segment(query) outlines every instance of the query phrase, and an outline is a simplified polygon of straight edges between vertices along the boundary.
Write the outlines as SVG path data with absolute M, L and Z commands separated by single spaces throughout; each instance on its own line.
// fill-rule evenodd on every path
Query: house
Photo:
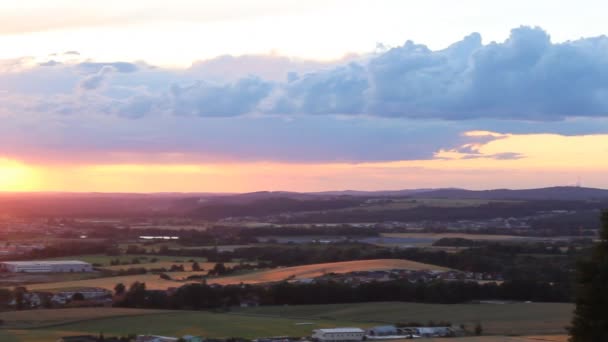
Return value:
M 61 291 L 56 293 L 52 296 L 50 300 L 52 304 L 59 306 L 65 305 L 73 300 L 74 295 L 79 293 L 83 296 L 84 300 L 92 303 L 101 304 L 105 304 L 110 303 L 111 305 L 112 292 L 106 289 L 100 288 L 80 288 L 67 291 Z
M 0 270 L 7 272 L 12 272 L 17 273 L 21 272 L 26 273 L 51 273 L 74 272 L 92 272 L 93 268 L 91 264 L 82 261 L 74 260 L 46 261 L 10 261 L 0 262 Z
M 312 337 L 313 341 L 324 342 L 355 342 L 362 341 L 365 335 L 365 330 L 358 328 L 332 328 L 330 329 L 317 329 L 313 331 Z

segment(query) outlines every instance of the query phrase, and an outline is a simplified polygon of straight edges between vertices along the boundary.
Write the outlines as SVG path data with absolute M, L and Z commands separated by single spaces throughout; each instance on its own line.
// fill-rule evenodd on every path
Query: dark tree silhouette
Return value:
M 192 269 L 192 271 L 201 271 L 201 268 L 197 261 L 193 262 L 191 267 Z
M 114 288 L 116 296 L 117 295 L 121 295 L 125 292 L 126 288 L 124 284 L 120 283 L 118 283 Z
M 602 226 L 600 233 L 600 240 L 595 246 L 591 258 L 579 262 L 577 268 L 576 305 L 572 325 L 569 329 L 571 342 L 599 342 L 608 341 L 608 291 L 608 211 L 604 211 L 601 216 Z
M 85 298 L 83 294 L 78 292 L 76 293 L 72 296 L 72 300 L 75 301 L 81 301 L 85 300 Z

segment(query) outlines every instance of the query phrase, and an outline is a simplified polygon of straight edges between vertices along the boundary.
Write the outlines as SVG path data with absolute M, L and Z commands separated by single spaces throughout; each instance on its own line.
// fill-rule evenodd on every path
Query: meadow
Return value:
M 377 303 L 315 305 L 308 305 L 284 307 L 277 306 L 235 309 L 235 313 L 242 314 L 279 317 L 318 318 L 359 322 L 374 322 L 380 325 L 399 322 L 415 322 L 426 323 L 431 320 L 436 321 L 448 321 L 454 324 L 465 324 L 471 327 L 478 322 L 482 323 L 485 333 L 496 335 L 560 334 L 565 332 L 565 328 L 569 323 L 574 305 L 565 303 L 522 303 L 500 304 L 432 304 L 389 302 Z
M 487 342 L 544 341 L 565 342 L 564 328 L 569 322 L 573 305 L 548 303 L 488 304 L 465 304 L 447 305 L 387 302 L 383 303 L 373 303 L 242 308 L 236 308 L 229 312 L 149 310 L 112 308 L 43 310 L 0 313 L 0 317 L 5 323 L 0 335 L 1 341 L 53 341 L 63 335 L 95 334 L 103 331 L 106 336 L 116 334 L 145 333 L 178 336 L 189 334 L 215 338 L 236 336 L 250 338 L 269 336 L 308 336 L 313 329 L 324 327 L 355 326 L 364 328 L 377 325 L 416 321 L 421 322 L 447 320 L 455 324 L 466 324 L 470 328 L 479 321 L 483 326 L 485 336 L 452 339 L 456 341 Z M 425 341 L 445 341 L 445 339 L 425 339 Z
M 47 260 L 79 260 L 105 267 L 111 265 L 111 260 L 118 260 L 122 263 L 130 263 L 127 265 L 122 265 L 129 267 L 141 267 L 137 264 L 130 264 L 135 259 L 139 259 L 140 263 L 149 263 L 152 258 L 157 259 L 157 262 L 162 262 L 178 264 L 190 262 L 190 260 L 196 261 L 200 263 L 202 262 L 206 262 L 206 258 L 188 257 L 178 257 L 174 256 L 152 255 L 126 254 L 124 255 L 110 256 L 102 254 L 92 254 L 88 255 L 79 255 L 67 257 L 53 258 Z

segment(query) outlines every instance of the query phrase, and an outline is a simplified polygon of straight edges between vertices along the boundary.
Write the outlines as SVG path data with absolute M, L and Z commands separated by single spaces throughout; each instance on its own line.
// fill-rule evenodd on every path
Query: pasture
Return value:
M 447 305 L 387 302 L 383 303 L 373 303 L 242 308 L 236 308 L 229 312 L 152 310 L 112 308 L 43 310 L 0 313 L 0 318 L 6 322 L 0 333 L 1 341 L 23 341 L 30 342 L 55 341 L 59 336 L 103 333 L 107 335 L 144 334 L 158 334 L 171 336 L 198 335 L 212 338 L 231 337 L 254 338 L 268 336 L 308 336 L 313 329 L 325 327 L 355 326 L 364 328 L 378 325 L 417 321 L 422 322 L 447 320 L 455 324 L 466 324 L 470 328 L 479 321 L 483 326 L 485 336 L 450 339 L 455 341 L 486 342 L 530 342 L 534 341 L 565 342 L 564 328 L 569 322 L 573 305 L 548 303 L 488 304 L 465 304 Z M 430 342 L 447 341 L 444 339 L 424 339 Z
M 138 264 L 130 264 L 134 259 L 138 259 L 142 263 L 150 263 L 153 258 L 157 259 L 157 262 L 177 263 L 176 264 L 189 262 L 190 259 L 199 262 L 206 262 L 206 258 L 172 256 L 156 255 L 149 255 L 129 254 L 113 256 L 110 256 L 102 254 L 92 254 L 88 255 L 82 255 L 66 257 L 52 258 L 47 260 L 79 260 L 105 267 L 106 266 L 111 266 L 111 260 L 119 260 L 121 264 L 124 263 L 129 263 L 128 267 L 132 266 L 137 268 Z
M 456 325 L 465 324 L 471 327 L 478 322 L 482 323 L 485 333 L 495 335 L 563 334 L 572 316 L 573 305 L 565 303 L 524 303 L 502 304 L 453 304 L 449 305 L 393 302 L 376 303 L 315 305 L 292 306 L 288 307 L 274 306 L 236 309 L 235 313 L 242 314 L 281 317 L 316 318 L 331 319 L 358 322 L 374 322 L 379 325 L 401 322 L 419 322 L 424 324 L 430 321 L 448 321 Z
M 317 328 L 350 325 L 354 323 L 329 320 L 303 320 L 293 318 L 263 317 L 244 315 L 235 315 L 205 311 L 162 311 L 142 310 L 138 313 L 115 312 L 116 308 L 101 308 L 97 311 L 109 311 L 102 314 L 98 313 L 90 315 L 88 311 L 80 311 L 76 313 L 68 313 L 71 309 L 54 310 L 50 315 L 59 317 L 46 322 L 37 320 L 35 312 L 30 313 L 30 317 L 20 317 L 25 320 L 36 321 L 27 329 L 23 328 L 24 323 L 12 320 L 14 328 L 9 325 L 7 330 L 0 330 L 0 336 L 6 335 L 9 342 L 11 337 L 17 341 L 54 341 L 61 336 L 70 335 L 95 334 L 102 332 L 107 336 L 112 335 L 143 334 L 155 334 L 168 336 L 197 335 L 208 337 L 240 337 L 251 338 L 267 336 L 287 335 L 304 336 L 310 335 L 312 329 Z M 3 314 L 10 320 L 12 312 Z M 80 319 L 72 320 L 78 314 L 82 315 Z M 44 318 L 50 316 L 43 313 Z M 69 311 L 64 313 L 57 311 Z

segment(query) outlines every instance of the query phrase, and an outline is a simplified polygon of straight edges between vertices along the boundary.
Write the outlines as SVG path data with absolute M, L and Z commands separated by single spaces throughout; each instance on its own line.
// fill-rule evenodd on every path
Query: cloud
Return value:
M 256 77 L 247 78 L 241 79 L 234 83 L 219 85 L 212 84 L 205 82 L 200 82 L 187 86 L 172 85 L 170 93 L 171 97 L 171 111 L 178 115 L 217 116 L 235 116 L 245 114 L 252 112 L 260 101 L 268 95 L 272 89 L 273 85 L 268 82 Z
M 79 84 L 79 88 L 86 91 L 89 90 L 93 90 L 97 89 L 101 86 L 108 75 L 118 70 L 112 66 L 105 65 L 96 73 L 88 76 L 83 79 Z
M 373 115 L 386 117 L 455 120 L 494 118 L 505 120 L 528 120 L 543 121 L 562 120 L 569 117 L 608 117 L 608 38 L 604 36 L 556 44 L 551 43 L 549 35 L 540 28 L 521 27 L 513 30 L 505 42 L 482 45 L 480 35 L 475 33 L 441 51 L 432 51 L 425 46 L 408 41 L 403 46 L 391 49 L 369 60 L 368 64 L 357 64 L 346 72 L 344 67 L 316 74 L 288 85 L 285 98 L 278 100 L 278 108 L 284 110 L 286 102 L 291 104 L 286 112 L 325 114 Z M 349 106 L 338 106 L 331 99 L 340 99 L 341 93 L 350 100 Z M 308 101 L 293 101 L 294 95 L 296 99 L 312 99 L 314 106 Z
M 476 120 L 489 119 L 546 122 L 575 118 L 608 117 L 608 37 L 587 38 L 556 44 L 552 43 L 548 34 L 540 28 L 522 27 L 512 30 L 509 38 L 503 42 L 483 45 L 480 34 L 474 33 L 440 51 L 432 51 L 424 45 L 408 41 L 401 46 L 365 56 L 353 56 L 336 63 L 317 63 L 273 55 L 223 56 L 210 60 L 197 62 L 190 68 L 179 71 L 152 67 L 143 63 L 86 61 L 79 63 L 56 64 L 51 61 L 41 65 L 54 66 L 56 73 L 49 74 L 37 69 L 30 69 L 23 77 L 39 78 L 46 74 L 45 84 L 50 84 L 52 77 L 61 78 L 83 75 L 74 82 L 82 90 L 98 90 L 112 74 L 113 85 L 104 89 L 109 106 L 117 99 L 123 101 L 130 88 L 147 88 L 147 96 L 157 104 L 149 107 L 139 100 L 140 107 L 178 114 L 191 114 L 210 117 L 233 116 L 252 114 L 277 116 L 312 115 L 372 116 L 403 119 Z M 5 70 L 19 70 L 32 60 L 22 59 L 3 64 Z M 139 113 L 137 118 L 153 113 Z
M 92 73 L 98 72 L 105 67 L 109 67 L 113 68 L 116 72 L 125 73 L 131 73 L 135 72 L 139 69 L 137 65 L 133 63 L 125 62 L 100 63 L 97 62 L 85 62 L 77 64 L 78 68 L 85 72 Z
M 138 156 L 143 160 L 157 155 L 202 160 L 277 160 L 293 162 L 343 161 L 354 162 L 399 160 L 458 159 L 516 161 L 528 155 L 511 147 L 488 151 L 482 149 L 531 133 L 555 133 L 566 136 L 606 133 L 608 118 L 608 37 L 588 38 L 554 45 L 542 29 L 524 27 L 515 29 L 507 41 L 483 45 L 479 34 L 473 34 L 441 51 L 432 51 L 423 45 L 408 41 L 402 46 L 334 63 L 317 63 L 276 56 L 224 56 L 196 63 L 190 68 L 179 70 L 149 66 L 143 62 L 102 62 L 79 59 L 59 59 L 61 63 L 37 60 L 32 57 L 0 61 L 0 154 L 17 154 L 27 159 L 61 160 L 116 159 Z

